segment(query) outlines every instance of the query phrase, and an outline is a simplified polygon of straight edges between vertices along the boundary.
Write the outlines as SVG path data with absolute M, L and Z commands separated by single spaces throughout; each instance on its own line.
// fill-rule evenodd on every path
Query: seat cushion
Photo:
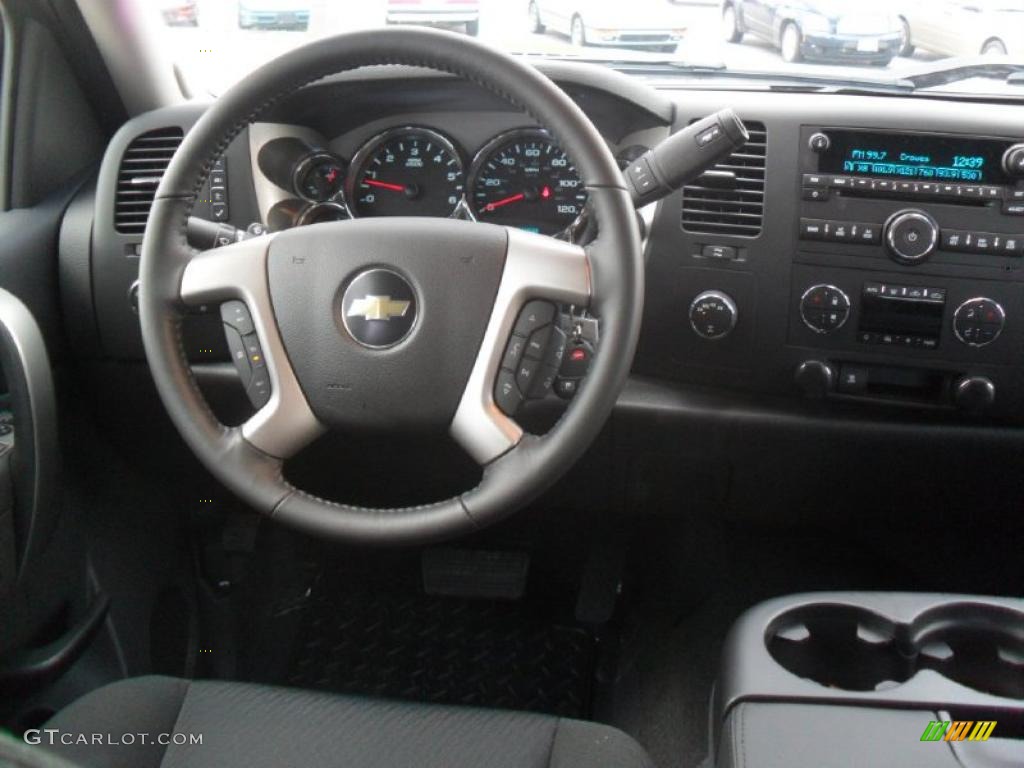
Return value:
M 240 683 L 213 681 L 188 681 L 162 677 L 143 677 L 112 684 L 84 696 L 51 719 L 45 727 L 60 731 L 44 743 L 44 747 L 81 766 L 140 768 L 209 768 L 304 766 L 336 766 L 340 768 L 597 768 L 648 768 L 652 765 L 642 748 L 625 734 L 603 725 L 534 714 L 385 701 Z

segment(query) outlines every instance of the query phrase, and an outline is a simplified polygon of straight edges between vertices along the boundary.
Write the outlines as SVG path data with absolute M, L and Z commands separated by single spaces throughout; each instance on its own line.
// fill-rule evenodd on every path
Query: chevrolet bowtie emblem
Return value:
M 362 317 L 366 320 L 382 320 L 389 321 L 393 318 L 406 316 L 412 302 L 404 300 L 394 300 L 389 296 L 369 295 L 363 298 L 354 300 L 347 313 L 347 317 Z

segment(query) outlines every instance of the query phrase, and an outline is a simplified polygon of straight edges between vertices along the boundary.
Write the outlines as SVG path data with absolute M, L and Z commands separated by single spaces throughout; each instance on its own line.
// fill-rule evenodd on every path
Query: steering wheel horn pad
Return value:
M 312 43 L 265 65 L 219 98 L 189 132 L 160 183 L 147 226 L 140 264 L 140 318 L 144 345 L 158 393 L 187 444 L 214 475 L 256 510 L 314 534 L 361 543 L 404 544 L 439 540 L 492 523 L 525 504 L 564 473 L 597 435 L 626 380 L 639 333 L 643 294 L 643 261 L 631 199 L 604 139 L 567 95 L 530 66 L 464 37 L 420 28 L 352 33 Z M 586 186 L 599 237 L 586 248 L 536 234 L 479 223 L 444 219 L 368 219 L 320 224 L 256 238 L 199 254 L 187 245 L 184 226 L 215 157 L 271 104 L 325 75 L 376 64 L 404 64 L 435 69 L 466 78 L 512 102 L 550 131 L 574 162 Z M 403 509 L 366 509 L 317 498 L 292 486 L 283 475 L 283 463 L 329 428 L 349 432 L 443 428 L 485 469 L 479 486 L 451 499 Z M 493 391 L 504 348 L 520 309 L 532 298 L 587 308 L 601 320 L 602 338 L 587 378 L 561 420 L 543 437 L 530 436 L 494 405 Z M 181 320 L 189 306 L 242 299 L 251 312 L 271 382 L 271 399 L 239 428 L 218 423 L 195 384 L 181 342 Z M 391 293 L 361 292 L 363 285 L 384 285 Z M 402 322 L 382 332 L 390 317 Z
M 379 219 L 364 219 L 289 230 L 274 238 L 269 247 L 268 272 L 271 301 L 287 354 L 314 415 L 329 428 L 352 431 L 446 428 L 451 422 L 481 344 L 502 275 L 509 236 L 503 228 L 449 219 Z M 350 294 L 349 287 L 358 278 L 362 285 L 373 271 L 383 272 L 377 281 L 400 288 L 404 280 L 413 292 L 400 317 L 352 317 L 355 301 L 372 313 L 381 311 L 380 300 L 395 301 L 392 292 Z M 383 349 L 368 345 L 351 335 L 356 323 L 388 329 L 394 324 L 412 322 L 407 335 Z

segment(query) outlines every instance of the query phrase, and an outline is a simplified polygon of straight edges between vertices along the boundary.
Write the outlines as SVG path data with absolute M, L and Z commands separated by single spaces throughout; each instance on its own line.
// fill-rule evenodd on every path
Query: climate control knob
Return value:
M 806 326 L 817 333 L 826 334 L 837 330 L 845 324 L 850 314 L 850 301 L 846 293 L 832 285 L 820 284 L 808 288 L 801 297 L 800 306 L 801 318 Z
M 893 257 L 898 261 L 908 264 L 915 264 L 924 261 L 938 246 L 940 230 L 938 223 L 927 213 L 917 210 L 906 210 L 894 214 L 886 224 L 886 243 Z
M 1001 333 L 1005 324 L 1005 312 L 1000 304 L 992 299 L 984 297 L 977 297 L 964 302 L 954 311 L 954 332 L 959 341 L 972 347 L 983 347 L 995 341 Z
M 729 335 L 735 327 L 738 319 L 738 312 L 736 304 L 731 297 L 721 291 L 710 290 L 701 293 L 694 299 L 690 306 L 689 317 L 692 328 L 701 337 L 708 340 L 719 340 Z

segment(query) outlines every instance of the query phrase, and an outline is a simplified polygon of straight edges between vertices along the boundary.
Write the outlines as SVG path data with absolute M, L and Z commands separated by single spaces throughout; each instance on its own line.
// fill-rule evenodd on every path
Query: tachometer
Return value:
M 551 235 L 560 233 L 575 222 L 582 212 L 587 201 L 587 194 L 578 173 L 565 154 L 544 130 L 524 129 L 502 134 L 491 141 L 479 152 L 473 164 L 470 176 L 470 203 L 477 220 L 511 226 Z
M 361 217 L 378 216 L 420 216 L 449 217 L 456 211 L 464 195 L 464 169 L 458 152 L 452 142 L 437 132 L 425 128 L 411 127 L 389 131 L 371 140 L 353 158 L 348 186 L 348 197 L 354 214 Z

